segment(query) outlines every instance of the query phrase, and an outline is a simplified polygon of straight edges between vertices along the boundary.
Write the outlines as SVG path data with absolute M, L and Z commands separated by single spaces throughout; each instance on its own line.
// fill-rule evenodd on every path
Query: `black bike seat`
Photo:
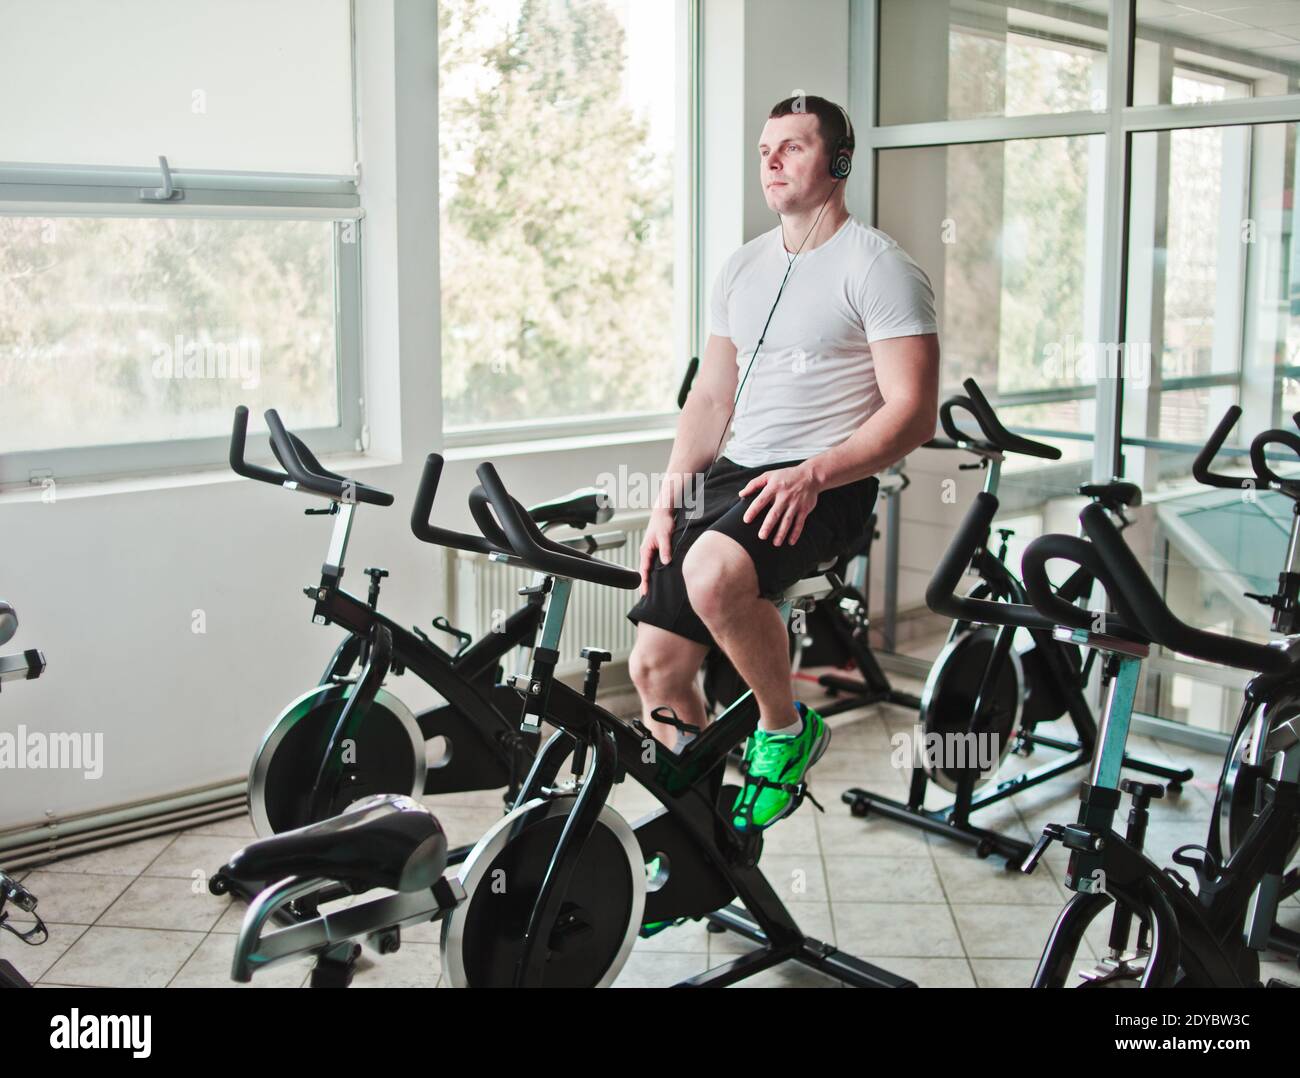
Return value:
M 1141 488 L 1128 481 L 1113 480 L 1109 482 L 1094 484 L 1083 484 L 1078 489 L 1078 493 L 1100 503 L 1107 508 L 1133 507 L 1141 504 Z
M 614 510 L 610 496 L 605 490 L 595 487 L 577 489 L 559 498 L 530 507 L 527 512 L 536 524 L 554 523 L 580 528 L 590 524 L 602 524 L 612 518 Z
M 442 876 L 447 864 L 447 839 L 441 824 L 428 808 L 405 795 L 377 795 L 361 800 L 339 816 L 251 843 L 236 853 L 219 873 L 233 882 L 253 888 L 291 876 L 339 881 L 355 893 L 377 887 L 398 891 L 414 891 L 430 887 Z

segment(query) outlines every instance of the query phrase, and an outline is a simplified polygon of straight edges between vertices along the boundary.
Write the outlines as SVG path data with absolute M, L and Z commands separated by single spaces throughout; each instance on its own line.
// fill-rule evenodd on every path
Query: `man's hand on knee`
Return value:
M 797 543 L 806 520 L 816 506 L 820 489 L 809 468 L 803 464 L 792 467 L 765 472 L 751 480 L 739 492 L 739 498 L 755 495 L 743 518 L 746 523 L 751 523 L 765 513 L 759 532 L 760 540 L 772 536 L 774 546 L 780 546 L 788 539 L 790 545 Z

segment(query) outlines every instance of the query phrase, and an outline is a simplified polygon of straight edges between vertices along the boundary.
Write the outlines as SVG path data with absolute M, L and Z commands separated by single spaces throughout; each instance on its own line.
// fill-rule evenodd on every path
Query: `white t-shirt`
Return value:
M 756 361 L 742 387 L 725 456 L 741 466 L 752 467 L 814 456 L 842 443 L 884 403 L 875 378 L 871 341 L 937 332 L 933 291 L 927 275 L 889 236 L 850 217 L 827 242 L 797 255 Z M 731 339 L 737 348 L 738 383 L 744 376 L 789 263 L 779 226 L 739 248 L 727 261 L 716 279 L 711 306 L 711 333 Z

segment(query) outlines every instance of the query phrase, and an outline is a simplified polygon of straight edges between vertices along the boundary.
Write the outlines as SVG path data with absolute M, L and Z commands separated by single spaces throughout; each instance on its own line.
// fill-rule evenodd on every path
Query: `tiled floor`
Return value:
M 1059 881 L 1065 860 L 1054 848 L 1033 876 L 1005 872 L 998 862 L 978 860 L 967 847 L 877 818 L 854 819 L 838 795 L 851 784 L 905 798 L 907 775 L 890 764 L 891 736 L 910 730 L 914 713 L 883 706 L 835 717 L 832 747 L 813 773 L 814 791 L 827 810 L 823 816 L 809 804 L 768 833 L 762 865 L 805 930 L 929 987 L 1019 986 L 1028 983 L 1044 938 L 1067 893 Z M 7 933 L 0 933 L 0 955 L 39 985 L 148 986 L 230 986 L 229 965 L 243 906 L 207 893 L 204 877 L 254 834 L 244 818 L 62 862 L 26 874 L 25 881 L 37 895 L 52 937 L 42 948 L 25 947 Z M 1197 771 L 1180 795 L 1154 804 L 1148 846 L 1162 864 L 1176 845 L 1203 841 L 1219 761 L 1180 747 L 1135 737 L 1131 749 L 1159 760 L 1185 762 Z M 697 922 L 638 943 L 618 983 L 624 986 L 663 985 L 713 966 L 748 946 L 732 936 L 711 934 Z M 431 925 L 404 931 L 401 952 L 381 959 L 366 951 L 355 986 L 436 986 L 440 980 L 438 928 Z M 985 814 L 981 823 L 1029 839 L 1048 821 L 1073 819 L 1079 772 L 1020 795 Z M 490 792 L 431 799 L 454 842 L 473 841 L 498 817 L 499 794 Z M 746 983 L 753 985 L 836 985 L 824 976 L 786 964 Z M 616 789 L 613 804 L 632 821 L 653 801 L 631 781 Z M 296 986 L 305 982 L 309 968 L 305 962 L 259 973 L 258 986 Z M 1267 962 L 1268 975 L 1300 981 L 1295 963 Z M 1289 900 L 1283 922 L 1300 929 L 1300 901 Z M 1027 763 L 1012 759 L 1004 775 Z

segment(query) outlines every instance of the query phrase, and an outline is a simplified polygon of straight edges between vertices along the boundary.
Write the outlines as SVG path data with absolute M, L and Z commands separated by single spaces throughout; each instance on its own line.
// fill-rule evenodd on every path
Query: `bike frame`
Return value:
M 1021 746 L 1044 746 L 1064 755 L 976 792 L 974 784 L 960 784 L 951 802 L 938 810 L 924 808 L 930 780 L 924 769 L 914 768 L 906 803 L 857 789 L 846 791 L 842 800 L 868 799 L 872 812 L 934 833 L 987 847 L 1018 863 L 1030 854 L 1032 844 L 971 823 L 971 814 L 1086 764 L 1093 756 L 1098 738 L 1098 724 L 1083 692 L 1083 664 L 1077 671 L 1066 657 L 1064 644 L 1045 629 L 1026 628 L 1053 679 L 1062 688 L 1067 713 L 1075 734 L 1075 741 L 1055 737 L 1018 725 L 1014 735 Z M 980 578 L 967 597 L 1021 605 L 1030 603 L 1023 584 L 1004 562 L 1006 541 L 997 555 L 990 548 L 991 530 L 970 560 L 970 567 Z M 999 624 L 975 702 L 969 730 L 975 734 L 987 729 L 997 680 L 1004 663 L 1011 661 L 1017 627 Z M 984 491 L 997 496 L 1003 454 L 998 451 L 964 443 L 958 447 L 976 454 L 986 472 Z M 1095 578 L 1082 567 L 1071 574 L 1057 593 L 1071 604 L 1091 594 Z M 1190 779 L 1191 773 L 1126 755 L 1125 765 L 1175 782 Z M 960 618 L 953 621 L 947 638 L 950 643 L 980 623 Z
M 459 654 L 451 654 L 431 640 L 418 639 L 416 647 L 405 647 L 397 658 L 399 663 L 415 667 L 406 661 L 407 656 L 423 651 L 449 665 L 463 678 L 473 682 L 485 677 L 494 677 L 497 666 L 516 647 L 531 647 L 542 620 L 543 611 L 541 604 L 530 601 L 507 616 L 502 628 L 480 638 Z M 363 636 L 350 634 L 337 648 L 320 680 L 321 685 L 346 679 L 359 661 L 363 661 Z M 375 612 L 375 622 L 387 620 Z
M 585 770 L 588 750 L 592 757 L 534 903 L 516 976 L 516 986 L 540 985 L 547 955 L 545 945 L 582 851 L 615 782 L 630 774 L 658 799 L 666 813 L 645 827 L 665 830 L 698 849 L 701 863 L 721 875 L 730 891 L 710 907 L 707 894 L 700 895 L 700 909 L 671 911 L 677 916 L 704 916 L 765 946 L 680 983 L 688 987 L 729 985 L 792 958 L 847 980 L 878 987 L 908 987 L 911 982 L 804 935 L 758 866 L 762 833 L 741 834 L 718 811 L 716 802 L 728 754 L 756 729 L 760 713 L 751 691 L 744 694 L 678 755 L 658 741 L 640 721 L 624 722 L 595 702 L 596 679 L 589 674 L 582 693 L 555 679 L 551 654 L 559 640 L 572 580 L 546 576 L 542 585 L 550 600 L 526 695 L 524 730 L 539 728 L 542 717 L 558 728 L 538 753 L 515 807 L 554 791 L 563 762 L 573 754 L 575 775 Z M 644 855 L 653 856 L 660 844 L 636 828 Z M 644 916 L 650 920 L 669 915 L 656 909 L 651 895 Z M 746 908 L 718 909 L 733 893 Z M 787 619 L 794 599 L 779 605 Z
M 320 625 L 337 624 L 349 634 L 334 652 L 320 684 L 343 680 L 360 661 L 354 689 L 337 721 L 308 799 L 315 815 L 328 802 L 344 771 L 337 748 L 363 721 L 388 672 L 409 670 L 447 701 L 445 707 L 425 710 L 415 717 L 425 742 L 434 737 L 448 706 L 462 716 L 477 716 L 478 721 L 460 723 L 461 734 L 471 731 L 485 752 L 499 754 L 503 746 L 511 750 L 509 785 L 513 789 L 520 776 L 519 753 L 530 746 L 506 713 L 517 699 L 512 691 L 494 682 L 498 661 L 516 646 L 532 647 L 543 616 L 544 596 L 529 593 L 527 602 L 508 617 L 502 632 L 487 635 L 460 655 L 455 657 L 430 640 L 403 627 L 368 603 L 342 589 L 341 581 L 355 505 L 338 503 L 329 511 L 336 517 L 319 585 L 303 589 L 314 602 L 312 621 Z M 425 793 L 436 792 L 437 772 L 431 769 L 426 778 Z M 450 863 L 460 863 L 471 849 L 467 846 L 452 850 Z
M 409 670 L 443 697 L 451 705 L 464 712 L 492 714 L 502 729 L 514 735 L 517 728 L 506 716 L 493 698 L 495 685 L 490 685 L 485 693 L 482 682 L 485 671 L 494 671 L 497 660 L 516 646 L 528 646 L 540 615 L 527 606 L 507 619 L 505 631 L 484 650 L 474 655 L 468 651 L 457 660 L 435 644 L 426 642 L 354 596 L 337 588 L 315 591 L 314 618 L 339 625 L 352 635 L 351 641 L 359 651 L 362 642 L 372 638 L 377 627 L 382 626 L 392 637 L 391 665 Z M 427 739 L 432 733 L 421 724 L 421 732 Z M 335 666 L 343 662 L 336 653 Z M 503 641 L 507 636 L 513 641 L 507 645 Z M 431 711 L 416 717 L 418 722 Z

